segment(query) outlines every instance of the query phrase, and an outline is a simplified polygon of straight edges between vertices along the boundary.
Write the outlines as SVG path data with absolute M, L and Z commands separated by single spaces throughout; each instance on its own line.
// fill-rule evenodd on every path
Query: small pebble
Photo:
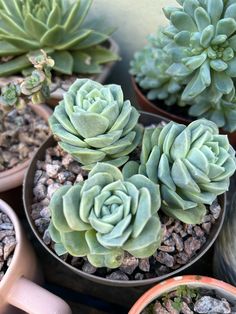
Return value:
M 142 258 L 144 259 L 140 259 L 139 262 L 139 269 L 145 272 L 149 272 L 150 268 L 150 263 L 148 258 Z
M 117 270 L 119 271 L 115 271 L 111 273 L 112 274 L 106 276 L 107 279 L 114 280 L 120 280 L 124 281 L 129 280 L 129 278 L 124 272 Z
M 227 314 L 231 313 L 231 308 L 229 304 L 225 299 L 219 300 L 215 298 L 208 296 L 204 296 L 197 300 L 197 301 L 194 306 L 194 310 L 196 313 L 205 314 L 217 314 L 215 313 L 223 314 Z
M 82 265 L 82 270 L 86 273 L 90 274 L 94 274 L 97 270 L 97 268 L 92 265 L 88 262 L 85 262 L 83 266 Z
M 161 251 L 157 253 L 156 260 L 162 264 L 166 265 L 168 267 L 172 267 L 174 264 L 174 257 L 171 255 L 165 252 L 161 252 Z

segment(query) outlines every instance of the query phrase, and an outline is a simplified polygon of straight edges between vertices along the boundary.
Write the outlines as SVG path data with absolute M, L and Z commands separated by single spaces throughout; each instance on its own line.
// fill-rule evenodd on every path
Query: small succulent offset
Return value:
M 19 84 L 14 83 L 10 83 L 6 86 L 5 86 L 1 89 L 0 104 L 4 110 L 9 111 L 7 110 L 11 110 L 16 107 L 17 108 L 21 108 L 23 104 L 20 98 L 21 93 L 21 89 L 19 85 Z
M 0 64 L 0 76 L 5 76 L 18 73 L 30 67 L 30 63 L 27 57 L 27 53 L 38 50 L 43 49 L 55 60 L 55 65 L 54 70 L 59 73 L 71 75 L 72 73 L 91 74 L 102 72 L 101 64 L 116 60 L 118 56 L 102 45 L 106 41 L 113 30 L 107 27 L 91 22 L 83 23 L 86 17 L 93 0 L 72 0 L 68 1 L 62 0 L 12 0 L 10 1 L 0 0 L 0 18 L 1 22 L 0 35 L 0 57 L 9 56 L 14 56 L 11 60 Z
M 55 109 L 53 114 L 49 120 L 50 127 L 54 135 L 60 139 L 59 144 L 63 150 L 69 153 L 87 169 L 91 169 L 97 161 L 106 161 L 119 167 L 129 160 L 129 154 L 137 147 L 141 140 L 142 134 L 142 130 L 141 126 L 137 125 L 139 114 L 136 109 L 132 106 L 128 100 L 124 101 L 123 94 L 121 87 L 113 84 L 104 86 L 94 81 L 87 79 L 77 79 L 71 86 L 68 92 L 64 94 L 64 98 Z
M 134 175 L 125 181 L 120 170 L 114 166 L 104 163 L 97 163 L 84 183 L 80 183 L 73 186 L 65 186 L 60 188 L 54 193 L 49 205 L 51 212 L 51 222 L 49 227 L 49 231 L 53 241 L 56 242 L 55 249 L 59 254 L 63 254 L 67 252 L 74 256 L 86 256 L 91 264 L 97 267 L 105 267 L 114 268 L 119 267 L 122 263 L 125 250 L 137 258 L 143 258 L 151 256 L 161 244 L 162 234 L 161 224 L 157 212 L 161 203 L 160 199 L 159 186 L 155 184 L 143 175 Z
M 50 95 L 49 88 L 51 81 L 51 70 L 55 62 L 49 57 L 48 57 L 44 51 L 41 51 L 33 58 L 29 56 L 30 60 L 34 66 L 35 70 L 33 71 L 31 75 L 23 79 L 19 82 L 14 83 L 12 82 L 5 86 L 1 89 L 0 104 L 2 110 L 7 111 L 11 110 L 15 108 L 19 109 L 23 108 L 28 100 L 31 99 L 32 103 L 35 104 L 41 103 L 47 99 Z
M 230 176 L 232 176 L 236 169 L 236 164 L 235 153 L 233 149 L 230 145 L 226 135 L 219 135 L 217 126 L 212 122 L 204 119 L 200 119 L 193 122 L 187 126 L 171 122 L 162 127 L 150 128 L 145 129 L 140 160 L 140 164 L 131 161 L 125 165 L 123 171 L 125 178 L 137 172 L 146 176 L 156 183 L 160 184 L 160 189 L 162 202 L 161 209 L 168 215 L 190 224 L 196 224 L 201 223 L 206 211 L 205 205 L 211 204 L 217 196 L 228 190 Z
M 175 77 L 171 74 L 165 73 L 172 63 L 172 59 L 171 55 L 167 54 L 164 49 L 166 44 L 167 37 L 160 31 L 154 35 L 150 35 L 148 38 L 149 44 L 140 51 L 136 52 L 133 59 L 130 64 L 131 67 L 130 72 L 138 83 L 141 88 L 147 91 L 147 98 L 151 100 L 159 99 L 164 100 L 167 105 L 172 105 L 180 102 L 180 94 L 184 87 L 183 83 L 183 79 Z

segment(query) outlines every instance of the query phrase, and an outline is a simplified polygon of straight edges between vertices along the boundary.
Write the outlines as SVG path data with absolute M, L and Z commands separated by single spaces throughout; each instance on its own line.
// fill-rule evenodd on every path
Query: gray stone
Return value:
M 92 265 L 88 262 L 85 262 L 83 266 L 82 267 L 82 271 L 83 271 L 89 274 L 94 274 L 97 270 L 97 268 Z
M 138 259 L 133 256 L 129 255 L 131 254 L 126 254 L 126 255 L 123 260 L 121 267 L 120 265 L 120 270 L 127 274 L 131 275 L 134 271 L 138 265 L 139 263 Z
M 144 259 L 140 259 L 139 262 L 139 269 L 145 272 L 149 272 L 150 268 L 150 265 L 149 258 L 142 258 Z
M 183 252 L 183 247 L 184 247 L 182 238 L 176 233 L 173 233 L 172 236 L 175 243 L 175 244 L 177 251 L 181 252 L 182 250 Z
M 186 254 L 190 257 L 195 253 L 196 253 L 196 251 L 200 249 L 201 245 L 201 241 L 196 238 L 192 237 L 188 238 L 185 242 L 184 240 L 184 250 Z
M 107 279 L 114 280 L 120 280 L 124 281 L 129 280 L 128 276 L 123 272 L 118 270 L 119 271 L 115 271 L 111 273 L 112 274 L 106 276 Z
M 46 171 L 47 175 L 51 178 L 57 178 L 58 173 L 60 169 L 60 165 L 55 164 L 55 165 L 50 164 L 46 164 Z
M 197 300 L 194 306 L 194 310 L 196 313 L 207 314 L 219 313 L 222 314 L 227 314 L 231 313 L 231 309 L 229 303 L 224 299 L 220 300 L 209 296 L 204 296 Z
M 172 267 L 174 264 L 174 257 L 171 255 L 165 252 L 160 252 L 162 251 L 158 252 L 157 257 L 156 255 L 156 260 L 162 264 L 166 265 L 168 267 Z
M 214 219 L 218 219 L 220 215 L 221 211 L 221 207 L 216 199 L 210 206 L 210 211 L 213 215 Z

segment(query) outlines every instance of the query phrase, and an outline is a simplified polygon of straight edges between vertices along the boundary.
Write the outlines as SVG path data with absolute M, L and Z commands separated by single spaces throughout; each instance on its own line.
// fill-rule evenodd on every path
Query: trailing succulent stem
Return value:
M 235 152 L 229 143 L 227 136 L 218 134 L 218 128 L 213 122 L 203 119 L 192 122 L 188 127 L 183 125 L 171 122 L 163 127 L 147 128 L 144 133 L 140 161 L 140 163 L 131 161 L 124 166 L 123 173 L 126 178 L 135 173 L 139 173 L 146 176 L 154 182 L 160 184 L 160 189 L 162 202 L 161 209 L 168 215 L 178 219 L 186 223 L 193 224 L 201 223 L 203 218 L 206 213 L 206 204 L 211 204 L 217 196 L 228 190 L 230 177 L 235 172 L 236 166 Z
M 140 258 L 149 257 L 154 253 L 161 243 L 162 235 L 161 224 L 157 212 L 161 204 L 159 191 L 159 187 L 150 180 L 142 175 L 135 175 L 125 181 L 119 169 L 114 166 L 104 163 L 97 163 L 84 183 L 80 183 L 73 186 L 66 186 L 62 187 L 54 193 L 49 205 L 51 212 L 51 223 L 49 227 L 50 235 L 55 243 L 55 249 L 59 255 L 63 254 L 67 252 L 74 256 L 86 256 L 92 265 L 99 267 L 105 267 L 114 268 L 119 267 L 122 263 L 125 250 L 136 257 Z
M 131 105 L 129 100 L 124 101 L 123 94 L 120 86 L 112 84 L 104 86 L 94 81 L 87 79 L 78 79 L 71 86 L 68 92 L 64 94 L 64 98 L 55 109 L 53 114 L 49 120 L 50 127 L 54 135 L 60 139 L 59 144 L 61 148 L 69 153 L 87 169 L 91 169 L 98 161 L 106 161 L 119 167 L 129 160 L 129 155 L 138 145 L 141 141 L 142 129 L 137 123 L 138 122 L 139 114 L 135 108 Z
M 105 47 L 104 43 L 112 32 L 112 29 L 101 25 L 97 22 L 95 27 L 92 21 L 89 23 L 84 22 L 93 0 L 72 0 L 68 1 L 62 0 L 12 0 L 10 1 L 0 0 L 0 57 L 5 56 L 14 56 L 11 60 L 0 64 L 0 76 L 5 76 L 18 73 L 30 67 L 30 63 L 27 57 L 27 53 L 43 49 L 55 60 L 55 65 L 54 70 L 59 73 L 71 75 L 73 73 L 88 74 L 92 74 L 101 72 L 101 64 L 116 60 L 118 56 Z
M 51 70 L 54 65 L 54 61 L 42 50 L 42 51 L 33 56 L 28 55 L 29 61 L 33 64 L 34 68 L 30 76 L 23 79 L 19 82 L 12 82 L 5 86 L 1 89 L 0 102 L 1 109 L 4 111 L 10 111 L 15 108 L 20 109 L 31 99 L 32 103 L 36 104 L 41 103 L 47 99 L 50 95 L 49 87 L 51 83 Z

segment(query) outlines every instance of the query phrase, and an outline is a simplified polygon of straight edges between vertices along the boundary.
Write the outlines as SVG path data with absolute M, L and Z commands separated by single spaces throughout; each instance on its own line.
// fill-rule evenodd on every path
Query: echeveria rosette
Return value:
M 19 84 L 11 83 L 7 84 L 9 85 L 4 86 L 1 90 L 0 101 L 0 105 L 2 105 L 5 110 L 10 110 L 14 108 L 15 107 L 21 107 L 22 103 L 20 99 L 21 91 Z
M 104 163 L 98 163 L 89 174 L 88 178 L 84 183 L 80 183 L 73 186 L 66 186 L 62 187 L 54 193 L 50 202 L 51 220 L 49 231 L 52 238 L 56 242 L 55 247 L 60 255 L 66 252 L 74 256 L 86 256 L 92 265 L 99 267 L 104 267 L 115 268 L 121 266 L 125 250 L 137 258 L 143 258 L 151 256 L 161 244 L 162 234 L 161 224 L 157 212 L 161 203 L 160 199 L 159 186 L 155 184 L 143 175 L 134 175 L 125 181 L 120 170 L 114 166 Z
M 78 79 L 70 88 L 68 92 L 64 94 L 64 98 L 55 109 L 53 115 L 50 117 L 49 122 L 53 134 L 59 138 L 59 144 L 63 150 L 69 153 L 87 169 L 91 169 L 97 161 L 106 161 L 118 167 L 124 164 L 129 159 L 129 155 L 137 146 L 141 142 L 142 132 L 142 127 L 137 125 L 139 114 L 136 109 L 132 106 L 128 100 L 124 101 L 121 87 L 113 84 L 104 86 L 94 81 L 87 79 Z
M 134 57 L 130 64 L 130 72 L 134 77 L 136 81 L 141 88 L 147 92 L 147 98 L 151 100 L 159 99 L 164 100 L 167 105 L 172 105 L 178 103 L 180 99 L 180 94 L 184 87 L 182 79 L 174 77 L 172 72 L 172 75 L 166 73 L 167 70 L 171 65 L 173 61 L 171 55 L 168 55 L 163 49 L 166 44 L 166 40 L 169 40 L 161 33 L 163 32 L 159 32 L 155 35 L 151 35 L 148 39 L 149 43 L 141 50 L 135 53 Z
M 43 49 L 55 60 L 55 65 L 54 70 L 60 73 L 70 75 L 73 73 L 86 74 L 96 74 L 102 71 L 101 64 L 120 59 L 117 55 L 105 47 L 102 43 L 106 42 L 113 30 L 109 27 L 105 27 L 98 21 L 91 21 L 84 23 L 93 0 L 12 0 L 10 1 L 0 0 L 0 56 L 15 56 L 12 60 L 0 64 L 0 76 L 5 76 L 22 72 L 31 65 L 27 57 L 27 53 L 38 50 Z
M 236 167 L 235 152 L 230 145 L 226 135 L 219 135 L 217 126 L 212 122 L 205 119 L 193 121 L 188 127 L 174 122 L 169 123 L 163 127 L 151 128 L 146 129 L 144 133 L 141 155 L 140 160 L 140 165 L 132 161 L 124 166 L 124 173 L 125 177 L 138 172 L 145 175 L 153 181 L 158 183 L 160 187 L 162 203 L 161 208 L 165 213 L 186 223 L 193 224 L 201 223 L 203 217 L 206 213 L 206 205 L 212 204 L 216 197 L 228 190 L 230 177 L 235 171 Z
M 195 98 L 200 96 L 204 97 L 204 104 L 209 107 L 209 99 L 212 106 L 211 111 L 214 112 L 215 120 L 219 128 L 223 126 L 225 130 L 236 130 L 236 123 L 229 128 L 227 124 L 227 120 L 223 116 L 228 116 L 227 112 L 218 118 L 215 117 L 225 108 L 221 99 L 228 95 L 235 94 L 234 81 L 236 74 L 236 22 L 235 18 L 236 14 L 236 1 L 226 0 L 208 0 L 204 1 L 196 0 L 184 0 L 179 2 L 181 7 L 168 7 L 164 9 L 164 13 L 170 21 L 170 25 L 163 32 L 169 38 L 169 42 L 164 49 L 167 54 L 174 56 L 174 60 L 166 73 L 188 81 L 185 88 L 181 96 L 182 101 L 190 105 L 200 103 L 200 100 Z M 206 96 L 209 94 L 214 96 L 211 98 Z M 207 107 L 204 111 L 208 111 Z M 192 113 L 190 108 L 190 114 Z M 197 114 L 195 109 L 195 115 Z

